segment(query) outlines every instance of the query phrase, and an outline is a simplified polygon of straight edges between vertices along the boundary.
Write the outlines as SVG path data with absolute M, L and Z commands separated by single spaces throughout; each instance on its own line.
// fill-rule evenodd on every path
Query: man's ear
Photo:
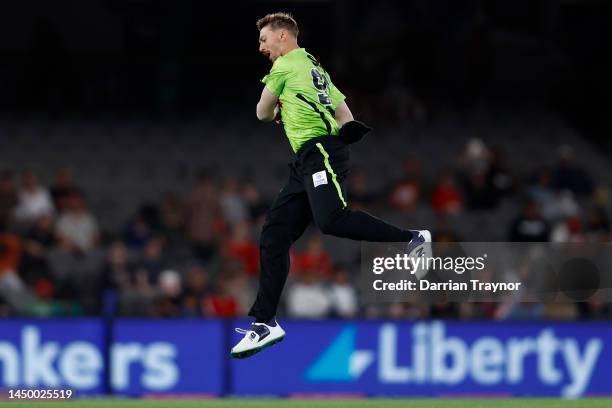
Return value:
M 286 38 L 287 34 L 286 30 L 282 29 L 280 31 L 279 38 L 280 40 L 284 40 Z

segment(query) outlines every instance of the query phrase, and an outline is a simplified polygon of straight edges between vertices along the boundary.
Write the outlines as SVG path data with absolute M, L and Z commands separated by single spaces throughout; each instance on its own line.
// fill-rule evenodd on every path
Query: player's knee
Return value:
M 272 249 L 277 246 L 278 246 L 279 242 L 279 240 L 273 233 L 269 232 L 263 231 L 260 237 L 260 247 L 262 251 Z

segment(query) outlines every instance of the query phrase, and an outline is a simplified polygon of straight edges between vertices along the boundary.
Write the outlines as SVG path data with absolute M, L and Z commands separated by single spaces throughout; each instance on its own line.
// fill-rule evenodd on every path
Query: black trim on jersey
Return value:
M 312 107 L 315 112 L 319 114 L 326 127 L 326 129 L 329 135 L 331 135 L 332 129 L 331 125 L 325 116 L 325 113 L 317 108 L 316 104 L 308 100 L 300 93 L 299 93 L 295 96 L 299 99 L 303 101 Z

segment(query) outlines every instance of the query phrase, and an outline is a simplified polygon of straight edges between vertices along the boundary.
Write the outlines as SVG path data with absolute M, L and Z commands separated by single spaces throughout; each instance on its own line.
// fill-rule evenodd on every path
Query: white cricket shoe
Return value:
M 408 256 L 411 258 L 430 258 L 433 256 L 432 243 L 432 237 L 430 231 L 426 230 L 417 230 L 412 232 L 414 232 L 416 236 L 409 242 L 407 248 Z M 419 280 L 421 279 L 427 274 L 428 270 L 425 260 L 419 262 L 415 270 L 415 274 Z
M 258 353 L 265 348 L 273 345 L 283 340 L 285 336 L 285 332 L 276 321 L 274 318 L 275 325 L 273 326 L 263 323 L 252 323 L 248 330 L 237 328 L 234 330 L 238 333 L 245 335 L 231 350 L 231 356 L 235 358 L 246 358 Z

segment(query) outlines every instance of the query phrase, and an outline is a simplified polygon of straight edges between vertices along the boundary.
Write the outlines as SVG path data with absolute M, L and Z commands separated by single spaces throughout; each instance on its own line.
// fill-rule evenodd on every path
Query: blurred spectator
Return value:
M 496 314 L 496 319 L 502 320 L 506 319 L 511 320 L 533 320 L 542 319 L 544 315 L 544 305 L 540 303 L 526 302 L 518 302 L 514 303 L 507 303 L 499 307 Z
M 0 275 L 7 273 L 16 273 L 22 250 L 22 243 L 18 236 L 4 232 L 4 225 L 0 225 Z
M 182 234 L 185 220 L 185 214 L 183 204 L 179 196 L 175 192 L 167 191 L 162 194 L 160 205 L 160 216 L 163 229 L 170 239 L 174 241 Z
M 54 183 L 50 190 L 55 208 L 60 212 L 64 210 L 69 203 L 67 202 L 74 191 L 78 190 L 74 182 L 74 180 L 71 170 L 64 168 L 59 170 L 56 175 Z
M 495 208 L 499 204 L 501 197 L 509 191 L 512 185 L 512 179 L 505 165 L 501 151 L 492 151 L 485 145 L 483 141 L 477 138 L 473 138 L 467 143 L 461 159 L 462 165 L 462 171 L 463 189 L 465 193 L 465 206 L 470 210 L 489 210 Z
M 390 197 L 390 204 L 395 209 L 404 212 L 410 212 L 414 211 L 419 201 L 421 192 L 420 179 L 420 162 L 416 159 L 409 159 L 404 162 L 404 177 L 392 187 Z
M 229 285 L 231 285 L 231 280 L 227 274 L 222 273 L 217 277 L 212 293 L 205 299 L 205 309 L 207 315 L 215 317 L 236 317 L 240 308 L 239 302 L 232 295 Z
M 94 247 L 85 253 L 76 247 L 53 247 L 47 251 L 47 259 L 54 284 L 55 297 L 61 300 L 62 308 L 58 313 L 80 314 L 84 313 L 93 314 L 99 312 L 101 290 L 102 286 L 101 275 L 104 262 L 104 252 Z
M 180 274 L 174 270 L 169 269 L 161 272 L 159 275 L 158 283 L 159 295 L 156 301 L 154 315 L 158 317 L 178 317 L 181 313 L 181 299 L 182 283 Z
M 17 205 L 18 201 L 17 191 L 15 185 L 13 175 L 10 171 L 2 171 L 0 174 L 0 224 L 8 225 L 13 217 L 13 213 Z
M 454 242 L 460 242 L 461 240 L 453 229 L 447 217 L 439 217 L 437 220 L 437 225 L 433 237 L 433 241 L 441 243 Z
M 40 216 L 47 215 L 53 215 L 54 209 L 51 196 L 46 188 L 40 185 L 37 176 L 28 171 L 23 174 L 21 187 L 18 194 L 18 205 L 15 212 L 15 216 L 18 221 L 29 223 Z
M 44 215 L 37 218 L 34 223 L 25 234 L 25 239 L 33 242 L 39 245 L 44 249 L 50 249 L 56 242 L 53 226 L 53 220 L 49 215 Z M 40 251 L 32 251 L 35 252 L 42 252 Z
M 561 220 L 554 225 L 551 232 L 550 241 L 553 242 L 580 242 L 584 241 L 584 237 L 582 229 L 582 223 L 580 218 L 576 217 L 568 217 Z
M 328 290 L 323 286 L 318 278 L 319 274 L 312 270 L 307 269 L 303 271 L 299 275 L 296 282 L 291 285 L 287 294 L 287 309 L 289 316 L 296 318 L 323 318 L 328 316 L 331 310 L 332 304 Z
M 492 149 L 490 159 L 490 164 L 485 174 L 486 184 L 491 192 L 493 200 L 492 205 L 494 208 L 498 205 L 501 198 L 510 193 L 511 193 L 514 186 L 514 178 L 507 165 L 503 152 L 499 149 Z
M 114 241 L 110 246 L 104 263 L 102 275 L 103 287 L 116 289 L 120 291 L 124 291 L 130 288 L 132 277 L 132 269 L 129 263 L 129 256 L 128 251 L 124 243 L 120 241 Z
M 22 242 L 17 236 L 4 232 L 5 226 L 0 223 L 0 296 L 12 310 L 18 314 L 26 313 L 27 308 L 34 304 L 35 298 L 18 275 L 18 267 L 22 249 Z
M 73 251 L 87 252 L 95 248 L 99 242 L 99 231 L 97 221 L 87 208 L 83 195 L 79 192 L 73 190 L 65 199 L 65 208 L 60 214 L 57 220 L 56 227 L 56 232 L 61 245 L 66 249 Z
M 489 184 L 485 172 L 474 172 L 466 175 L 463 185 L 466 200 L 466 207 L 470 210 L 488 210 L 492 209 L 497 205 L 498 199 L 492 185 Z
M 154 227 L 147 219 L 144 209 L 142 207 L 137 213 L 125 226 L 123 230 L 123 238 L 129 248 L 136 249 L 142 249 L 150 239 L 151 240 L 155 235 Z
M 220 194 L 220 198 L 219 200 L 224 217 L 227 222 L 231 224 L 235 224 L 243 221 L 247 219 L 248 213 L 247 205 L 240 193 L 240 187 L 238 181 L 234 178 L 228 178 L 224 180 Z
M 146 271 L 142 270 L 135 270 L 132 285 L 121 292 L 119 299 L 119 314 L 122 316 L 147 316 L 151 315 L 154 308 L 155 291 L 149 280 Z
M 460 303 L 456 302 L 442 302 L 438 303 L 434 303 L 430 305 L 429 317 L 433 319 L 454 319 L 459 318 L 460 314 Z
M 542 319 L 547 320 L 576 320 L 579 316 L 577 307 L 577 303 L 549 302 L 543 304 Z
M 587 238 L 592 241 L 609 241 L 611 236 L 610 231 L 610 223 L 609 218 L 604 208 L 600 206 L 595 206 L 590 208 L 587 217 L 585 231 Z
M 308 238 L 305 251 L 294 253 L 292 261 L 293 268 L 296 272 L 300 273 L 304 271 L 314 271 L 320 275 L 329 276 L 332 270 L 332 264 L 330 255 L 325 250 L 323 240 L 320 235 L 314 234 Z
M 521 215 L 511 224 L 509 240 L 512 242 L 545 242 L 549 240 L 550 228 L 548 223 L 541 216 L 538 208 L 534 202 L 530 201 L 525 206 Z
M 463 200 L 454 180 L 452 173 L 447 170 L 441 177 L 432 194 L 431 202 L 433 209 L 443 214 L 456 214 L 462 210 Z
M 188 316 L 204 316 L 204 302 L 208 294 L 208 276 L 206 270 L 202 267 L 198 265 L 194 265 L 187 270 L 185 282 L 185 289 L 183 297 L 183 315 Z
M 330 291 L 331 309 L 334 316 L 345 318 L 351 318 L 356 316 L 358 312 L 358 302 L 356 290 L 350 281 L 350 275 L 347 269 L 342 266 L 338 266 L 334 269 L 331 284 L 329 290 Z
M 146 243 L 141 256 L 135 263 L 134 267 L 138 272 L 143 273 L 149 283 L 153 283 L 158 281 L 160 273 L 169 267 L 168 262 L 168 258 L 166 257 L 164 252 L 165 248 L 165 241 L 160 235 L 152 238 Z
M 549 210 L 547 209 L 554 206 L 556 198 L 555 193 L 552 187 L 552 170 L 546 167 L 545 168 L 539 169 L 535 177 L 535 182 L 528 188 L 527 192 L 529 199 L 534 201 L 539 207 L 543 209 L 543 214 L 545 218 L 550 219 L 548 215 Z
M 558 161 L 556 166 L 553 171 L 553 186 L 559 190 L 569 190 L 578 196 L 590 195 L 593 191 L 593 184 L 592 180 L 584 170 L 575 163 L 575 153 L 573 148 L 569 146 L 564 145 L 559 147 L 558 154 Z
M 244 201 L 248 207 L 249 217 L 250 215 L 251 220 L 256 221 L 260 217 L 265 215 L 269 207 L 269 205 L 262 200 L 261 194 L 254 183 L 248 182 L 242 185 L 242 196 Z
M 577 218 L 580 214 L 581 210 L 580 207 L 576 201 L 573 193 L 569 190 L 555 191 L 554 199 L 549 201 L 545 207 L 542 207 L 542 215 L 548 220 L 556 220 L 568 218 Z
M 26 283 L 33 286 L 40 282 L 47 281 L 50 285 L 50 272 L 47 260 L 47 251 L 55 244 L 55 237 L 53 229 L 53 222 L 50 216 L 45 215 L 37 218 L 31 228 L 26 232 L 23 242 L 23 255 L 21 259 L 20 268 L 21 275 Z
M 597 291 L 588 301 L 577 303 L 577 309 L 580 319 L 595 319 L 608 320 L 612 319 L 612 302 L 606 301 L 606 298 L 602 291 Z
M 259 249 L 251 237 L 250 225 L 247 221 L 243 221 L 234 225 L 232 229 L 232 235 L 224 251 L 226 255 L 234 257 L 241 261 L 244 271 L 250 276 L 256 276 L 259 270 Z
M 221 216 L 221 210 L 218 200 L 218 192 L 210 177 L 205 173 L 201 173 L 198 177 L 197 183 L 191 194 L 188 205 L 187 234 L 188 238 L 194 243 L 194 252 L 201 260 L 205 261 L 211 258 L 215 254 L 217 247 L 215 239 L 215 235 L 221 232 L 223 228 L 223 224 Z
M 467 142 L 460 158 L 461 167 L 467 178 L 475 174 L 484 174 L 486 173 L 490 163 L 490 151 L 481 139 L 477 138 L 472 138 Z
M 154 287 L 146 270 L 142 269 L 138 269 L 134 271 L 133 282 L 133 287 L 138 293 L 145 294 L 153 294 Z
M 237 302 L 240 314 L 247 314 L 256 296 L 256 292 L 252 286 L 248 276 L 241 271 L 237 273 L 232 273 L 228 281 L 227 290 L 228 294 L 234 298 Z

